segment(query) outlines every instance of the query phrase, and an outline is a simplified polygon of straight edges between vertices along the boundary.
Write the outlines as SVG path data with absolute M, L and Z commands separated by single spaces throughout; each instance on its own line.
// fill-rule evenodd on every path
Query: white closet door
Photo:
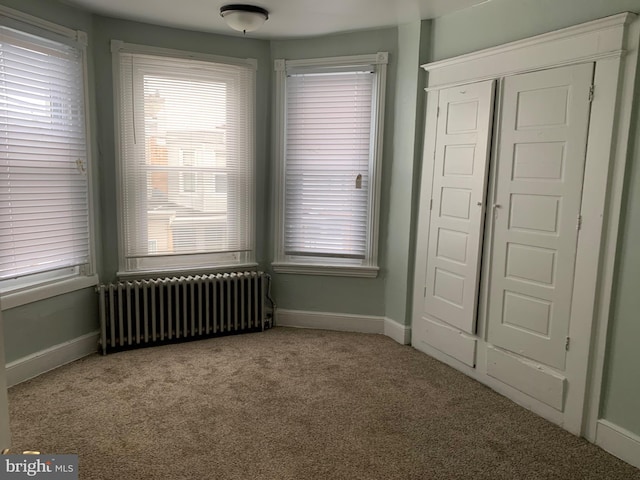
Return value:
M 3 326 L 1 310 L 0 311 L 0 450 L 10 447 L 10 439 L 9 420 L 7 394 L 6 377 L 6 368 L 4 352 L 4 347 Z
M 444 322 L 468 333 L 475 333 L 480 257 L 484 219 L 483 219 L 494 97 L 494 80 L 441 90 L 439 94 L 439 108 L 432 188 L 432 201 L 428 245 L 425 295 L 423 313 L 427 316 Z
M 561 370 L 565 368 L 566 346 L 573 286 L 575 261 L 590 109 L 590 88 L 593 76 L 593 64 L 583 64 L 509 77 L 504 80 L 498 164 L 491 268 L 488 341 L 501 348 Z

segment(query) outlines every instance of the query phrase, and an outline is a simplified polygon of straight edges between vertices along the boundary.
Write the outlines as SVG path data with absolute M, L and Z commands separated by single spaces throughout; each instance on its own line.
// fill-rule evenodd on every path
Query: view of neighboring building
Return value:
M 165 100 L 157 91 L 145 97 L 145 111 L 150 113 L 146 120 L 146 159 L 148 167 L 147 217 L 149 254 L 168 254 L 210 249 L 224 250 L 227 233 L 227 206 L 226 129 L 222 125 L 205 130 L 173 129 L 162 129 L 162 118 L 171 112 L 164 112 Z

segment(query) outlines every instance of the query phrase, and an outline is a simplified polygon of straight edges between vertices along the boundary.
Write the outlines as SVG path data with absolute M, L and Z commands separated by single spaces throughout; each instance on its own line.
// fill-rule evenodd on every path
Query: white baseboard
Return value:
M 384 320 L 384 335 L 388 336 L 397 342 L 403 345 L 409 345 L 411 342 L 411 327 L 406 325 L 401 324 L 395 320 L 385 317 Z
M 7 386 L 10 387 L 30 379 L 61 366 L 93 353 L 97 352 L 97 343 L 100 332 L 93 332 L 63 343 L 54 346 L 47 349 L 6 364 L 6 372 Z
M 276 325 L 281 326 L 316 329 L 383 334 L 384 332 L 384 317 L 348 314 L 279 309 L 276 312 Z
M 290 327 L 366 333 L 383 334 L 402 344 L 408 344 L 410 340 L 410 327 L 402 325 L 391 319 L 383 317 L 362 315 L 307 311 L 278 309 L 276 313 L 276 325 Z
M 613 455 L 640 469 L 640 436 L 626 430 L 606 420 L 600 419 L 598 421 L 596 433 L 596 444 Z

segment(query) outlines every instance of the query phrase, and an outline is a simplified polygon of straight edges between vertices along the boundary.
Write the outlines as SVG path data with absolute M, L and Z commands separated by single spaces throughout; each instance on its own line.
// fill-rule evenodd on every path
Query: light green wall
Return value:
M 111 40 L 115 39 L 130 43 L 241 58 L 254 58 L 258 60 L 256 106 L 256 214 L 257 260 L 263 264 L 268 257 L 264 232 L 268 230 L 267 217 L 268 164 L 270 139 L 269 124 L 270 72 L 269 41 L 188 31 L 104 17 L 94 16 L 93 55 L 95 66 L 98 120 L 98 137 L 102 208 L 100 218 L 103 228 L 103 281 L 113 281 L 118 270 L 116 192 L 114 121 Z
M 637 370 L 640 363 L 640 351 L 637 346 L 640 339 L 640 249 L 640 172 L 640 64 L 636 82 L 634 139 L 632 145 L 634 153 L 630 160 L 626 174 L 626 195 L 621 222 L 616 278 L 614 284 L 614 305 L 611 325 L 608 339 L 602 411 L 602 417 L 640 436 L 640 375 Z
M 402 324 L 410 324 L 407 296 L 409 289 L 410 274 L 413 270 L 409 263 L 412 203 L 412 191 L 414 172 L 416 121 L 419 104 L 418 99 L 422 97 L 419 83 L 421 79 L 419 66 L 421 21 L 398 26 L 398 38 L 397 79 L 395 105 L 388 104 L 394 111 L 395 124 L 393 144 L 393 160 L 388 170 L 390 187 L 387 204 L 388 210 L 386 247 L 385 256 L 386 271 L 385 284 L 385 316 Z
M 65 5 L 55 0 L 0 0 L 0 4 L 29 14 L 37 17 L 69 28 L 82 30 L 90 34 L 91 32 L 91 15 L 83 10 Z
M 94 288 L 87 288 L 64 295 L 57 296 L 44 300 L 3 311 L 6 362 L 8 363 L 95 331 L 99 329 L 97 298 Z
M 398 59 L 398 28 L 390 28 L 303 39 L 271 41 L 271 59 L 298 59 L 367 54 L 383 51 L 389 52 L 389 61 L 387 75 L 386 101 L 382 169 L 381 219 L 379 241 L 379 261 L 381 268 L 379 276 L 374 279 L 351 278 L 305 275 L 273 274 L 273 292 L 278 308 L 381 316 L 385 315 L 385 283 L 389 270 L 389 263 L 387 259 L 387 233 L 389 228 L 388 217 L 396 213 L 390 211 L 389 205 L 391 178 L 394 162 L 394 108 Z
M 96 309 L 96 298 L 92 288 L 83 290 L 3 311 L 5 349 L 6 361 L 11 362 L 28 355 L 97 330 L 98 324 Z M 0 4 L 70 28 L 84 31 L 88 34 L 90 50 L 93 35 L 91 15 L 79 10 L 68 7 L 49 0 L 1 0 Z M 91 124 L 95 125 L 95 114 L 93 88 L 93 62 L 89 54 L 88 62 L 90 109 L 93 115 Z M 99 197 L 98 192 L 97 171 L 93 170 L 93 186 L 96 193 L 96 201 Z M 95 128 L 92 132 L 92 142 L 95 147 Z M 100 243 L 98 239 L 97 246 L 99 259 Z M 99 224 L 96 233 L 100 239 Z M 100 209 L 97 203 L 95 213 Z
M 424 20 L 398 26 L 398 71 L 394 111 L 395 119 L 394 154 L 390 175 L 391 186 L 389 190 L 388 219 L 389 225 L 386 252 L 387 275 L 385 279 L 385 316 L 402 324 L 411 325 L 413 296 L 416 234 L 424 133 L 424 120 L 426 72 L 419 67 L 431 59 L 432 35 L 431 21 Z
M 5 356 L 4 349 L 3 322 L 2 316 L 0 311 L 0 449 L 3 450 L 11 446 L 11 435 L 9 423 L 9 415 L 6 380 L 6 371 L 4 367 L 4 360 Z
M 615 277 L 614 305 L 610 322 L 609 342 L 603 396 L 603 417 L 640 436 L 640 377 L 637 372 L 640 361 L 640 350 L 637 343 L 640 338 L 640 296 L 637 291 L 640 286 L 640 172 L 640 132 L 638 106 L 636 102 L 632 134 L 634 148 L 629 158 L 625 198 L 621 214 L 622 224 Z M 640 12 L 640 2 L 636 0 L 493 0 L 477 7 L 458 12 L 433 21 L 432 56 L 436 60 L 470 52 L 626 11 Z
M 639 0 L 492 0 L 486 3 L 438 18 L 433 22 L 432 57 L 434 61 L 486 48 L 548 32 L 626 11 L 640 11 Z

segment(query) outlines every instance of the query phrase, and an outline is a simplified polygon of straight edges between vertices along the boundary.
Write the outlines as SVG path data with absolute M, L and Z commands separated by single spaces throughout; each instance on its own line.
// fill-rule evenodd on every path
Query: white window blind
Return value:
M 89 236 L 87 160 L 84 108 L 84 84 L 82 52 L 79 48 L 45 39 L 0 26 L 0 280 L 14 279 L 34 274 L 80 266 L 89 262 Z
M 121 51 L 119 55 L 119 83 L 121 182 L 121 223 L 123 242 L 123 268 L 127 271 L 161 270 L 235 264 L 250 261 L 253 255 L 254 127 L 254 112 L 255 68 L 249 64 L 238 65 Z
M 370 213 L 372 103 L 375 75 L 371 67 L 360 67 L 355 69 L 343 68 L 338 71 L 288 74 L 286 81 L 286 93 L 284 254 L 292 256 L 319 257 L 332 257 L 336 259 L 365 259 L 368 250 Z

